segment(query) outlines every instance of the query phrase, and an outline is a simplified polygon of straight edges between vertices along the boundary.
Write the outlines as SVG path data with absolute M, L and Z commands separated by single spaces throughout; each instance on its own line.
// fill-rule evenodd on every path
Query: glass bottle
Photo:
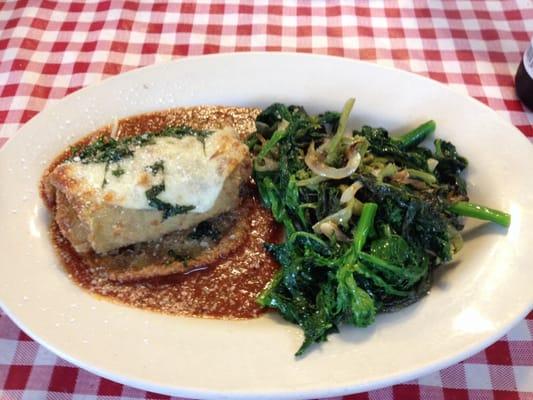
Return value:
M 524 53 L 523 57 L 515 77 L 515 87 L 517 95 L 524 104 L 533 112 L 533 39 L 532 39 L 529 46 Z

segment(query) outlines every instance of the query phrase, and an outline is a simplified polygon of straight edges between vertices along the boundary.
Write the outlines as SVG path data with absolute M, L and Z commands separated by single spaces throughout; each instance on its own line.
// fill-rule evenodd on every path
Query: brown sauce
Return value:
M 236 251 L 226 258 L 217 260 L 207 268 L 173 276 L 130 283 L 122 283 L 105 279 L 98 269 L 90 267 L 61 234 L 56 224 L 52 223 L 50 231 L 52 240 L 68 274 L 78 285 L 98 295 L 136 307 L 173 314 L 220 318 L 252 318 L 261 314 L 262 309 L 256 302 L 257 296 L 270 281 L 279 267 L 263 247 L 264 242 L 279 242 L 282 233 L 280 227 L 274 222 L 270 213 L 260 205 L 258 199 L 254 199 L 254 207 L 250 215 L 252 228 L 248 240 Z
M 69 276 L 79 286 L 98 296 L 132 306 L 171 314 L 217 318 L 255 318 L 264 311 L 256 302 L 257 296 L 271 280 L 279 267 L 264 248 L 264 242 L 279 242 L 283 234 L 281 227 L 274 221 L 270 212 L 261 206 L 256 190 L 252 190 L 248 195 L 247 204 L 251 204 L 249 237 L 228 256 L 216 260 L 205 268 L 165 277 L 133 282 L 119 282 L 108 279 L 102 270 L 77 253 L 62 235 L 57 225 L 53 221 L 50 230 L 51 238 L 64 267 Z M 204 129 L 221 127 L 228 124 L 234 126 L 243 139 L 253 128 L 253 121 L 259 110 L 216 107 L 212 108 L 196 107 L 197 108 L 171 110 L 164 112 L 147 114 L 130 118 L 120 123 L 121 135 L 133 135 L 160 128 L 166 125 L 179 123 Z M 96 136 L 110 133 L 110 127 L 96 131 L 76 144 L 86 144 Z M 70 152 L 66 151 L 53 162 L 43 176 L 43 181 L 51 170 L 68 157 Z M 45 185 L 41 182 L 41 194 L 48 207 L 53 211 L 53 200 L 47 192 Z M 214 114 L 221 123 L 212 125 Z

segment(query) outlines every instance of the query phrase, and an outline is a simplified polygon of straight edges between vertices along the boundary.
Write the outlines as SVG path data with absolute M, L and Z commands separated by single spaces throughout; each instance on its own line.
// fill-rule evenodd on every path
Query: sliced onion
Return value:
M 373 176 L 377 178 L 379 175 L 381 171 L 381 168 L 372 168 L 370 171 L 370 172 Z
M 392 176 L 392 180 L 393 180 L 399 183 L 406 184 L 409 178 L 409 174 L 407 170 L 404 169 L 397 172 L 397 173 Z
M 323 153 L 328 147 L 330 140 L 328 137 L 327 139 L 325 139 L 323 143 L 316 149 L 316 152 L 321 153 Z M 315 144 L 313 143 L 312 143 L 313 145 Z
M 431 172 L 433 172 L 437 166 L 439 162 L 439 161 L 433 158 L 428 158 L 427 162 L 428 170 Z
M 336 212 L 327 216 L 313 225 L 313 229 L 316 233 L 320 233 L 320 226 L 324 223 L 331 222 L 337 225 L 341 225 L 346 226 L 351 218 L 353 213 L 353 201 L 347 205 L 347 206 Z
M 449 225 L 448 228 L 448 235 L 450 238 L 454 254 L 458 252 L 463 247 L 464 243 L 463 239 L 461 235 L 456 229 Z
M 261 160 L 262 162 L 260 163 L 256 161 L 254 167 L 257 171 L 263 172 L 272 171 L 279 169 L 279 164 L 278 162 L 267 157 L 265 157 Z
M 256 136 L 259 141 L 260 141 L 261 145 L 265 144 L 267 141 L 262 134 L 258 133 L 256 133 Z
M 354 197 L 358 190 L 362 188 L 363 186 L 362 182 L 356 181 L 351 185 L 343 191 L 340 199 L 340 203 L 342 204 L 347 203 L 354 198 Z
M 321 233 L 328 237 L 335 235 L 336 239 L 340 241 L 347 242 L 351 240 L 341 231 L 337 225 L 330 221 L 326 221 L 328 222 L 321 223 L 319 227 L 320 233 Z
M 427 188 L 427 186 L 423 181 L 416 179 L 414 179 L 408 178 L 405 183 L 414 187 L 415 189 L 422 190 Z
M 305 157 L 305 163 L 315 174 L 332 179 L 341 179 L 350 175 L 356 171 L 361 161 L 361 156 L 356 150 L 352 150 L 347 163 L 345 167 L 340 168 L 336 168 L 326 165 L 319 155 L 315 150 L 314 141 L 309 146 L 308 151 Z

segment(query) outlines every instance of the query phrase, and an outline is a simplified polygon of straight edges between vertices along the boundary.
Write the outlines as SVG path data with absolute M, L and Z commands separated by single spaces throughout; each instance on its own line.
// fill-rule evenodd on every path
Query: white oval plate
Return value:
M 420 376 L 459 361 L 495 341 L 531 309 L 533 302 L 531 249 L 533 218 L 533 148 L 520 132 L 487 107 L 436 82 L 409 73 L 340 58 L 294 54 L 250 53 L 191 58 L 131 71 L 75 93 L 50 106 L 24 126 L 0 154 L 1 210 L 0 243 L 0 303 L 7 314 L 28 334 L 60 356 L 88 370 L 121 383 L 168 394 L 204 398 L 301 398 L 336 395 L 368 390 Z M 492 225 L 468 224 L 465 235 L 467 242 L 456 263 L 442 269 L 429 296 L 403 311 L 378 317 L 374 325 L 366 329 L 343 327 L 341 332 L 297 361 L 293 355 L 303 338 L 298 329 L 271 315 L 248 321 L 203 320 L 162 315 L 100 300 L 75 286 L 60 267 L 47 235 L 48 216 L 36 190 L 42 171 L 52 158 L 77 138 L 119 117 L 171 107 L 208 104 L 265 106 L 275 101 L 304 105 L 309 111 L 338 110 L 350 95 L 357 98 L 351 126 L 366 124 L 382 126 L 399 133 L 432 117 L 438 123 L 437 136 L 451 140 L 470 161 L 468 181 L 472 200 L 511 212 L 513 221 L 509 231 Z

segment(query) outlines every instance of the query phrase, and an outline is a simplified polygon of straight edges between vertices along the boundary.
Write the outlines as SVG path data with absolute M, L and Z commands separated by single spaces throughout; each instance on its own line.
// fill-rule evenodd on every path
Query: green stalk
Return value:
M 338 160 L 339 156 L 340 149 L 339 148 L 341 144 L 349 117 L 351 111 L 353 107 L 355 102 L 355 98 L 349 98 L 345 103 L 340 118 L 338 128 L 336 133 L 331 140 L 328 146 L 326 161 L 327 165 L 332 165 Z
M 359 264 L 357 269 L 357 273 L 371 280 L 375 284 L 383 289 L 386 293 L 402 297 L 405 297 L 409 295 L 409 290 L 399 290 L 395 288 L 378 275 L 368 270 L 368 268 L 363 264 Z
M 370 231 L 373 226 L 374 218 L 376 214 L 377 210 L 377 204 L 368 202 L 363 205 L 363 206 L 354 237 L 355 258 L 357 258 L 363 247 Z
M 440 139 L 435 139 L 434 143 L 435 149 L 435 155 L 437 159 L 442 158 L 443 156 L 442 150 L 441 148 L 442 140 Z
M 409 173 L 409 176 L 423 181 L 428 184 L 435 184 L 437 181 L 436 177 L 432 174 L 420 170 L 407 168 L 407 172 Z
M 364 261 L 378 267 L 383 270 L 386 270 L 395 274 L 402 275 L 406 276 L 410 278 L 410 282 L 413 283 L 420 279 L 424 274 L 423 270 L 417 273 L 410 271 L 406 268 L 402 268 L 386 261 L 373 255 L 363 252 L 359 252 L 359 258 Z
M 330 248 L 328 244 L 321 239 L 315 235 L 311 233 L 302 231 L 296 231 L 290 235 L 289 240 L 291 242 L 297 239 L 297 238 L 301 238 L 306 240 L 308 241 L 312 241 L 318 244 L 322 247 L 322 251 L 328 253 L 330 252 Z
M 493 222 L 500 225 L 504 227 L 509 227 L 511 222 L 511 215 L 507 213 L 470 202 L 459 202 L 452 204 L 448 209 L 458 215 L 465 216 L 475 218 L 488 221 Z
M 395 138 L 398 142 L 399 145 L 402 150 L 407 150 L 418 145 L 431 134 L 435 131 L 436 127 L 435 121 L 431 120 L 421 125 L 407 133 Z
M 384 178 L 391 176 L 397 173 L 398 170 L 395 164 L 391 163 L 387 163 L 385 167 L 382 168 L 377 177 L 377 181 L 381 183 L 381 181 L 382 183 Z
M 264 144 L 259 154 L 257 155 L 256 160 L 262 160 L 275 146 L 275 145 L 287 135 L 287 130 L 289 123 L 284 120 L 279 123 L 278 128 L 272 135 L 270 139 Z
M 305 186 L 310 186 L 317 185 L 321 182 L 328 180 L 328 178 L 323 176 L 315 175 L 313 176 L 302 180 L 297 180 L 296 182 L 296 186 L 300 187 Z
M 282 269 L 278 270 L 273 278 L 267 285 L 259 295 L 256 300 L 257 303 L 264 307 L 272 306 L 271 302 L 271 298 L 270 296 L 272 292 L 278 285 L 281 281 L 283 277 Z

